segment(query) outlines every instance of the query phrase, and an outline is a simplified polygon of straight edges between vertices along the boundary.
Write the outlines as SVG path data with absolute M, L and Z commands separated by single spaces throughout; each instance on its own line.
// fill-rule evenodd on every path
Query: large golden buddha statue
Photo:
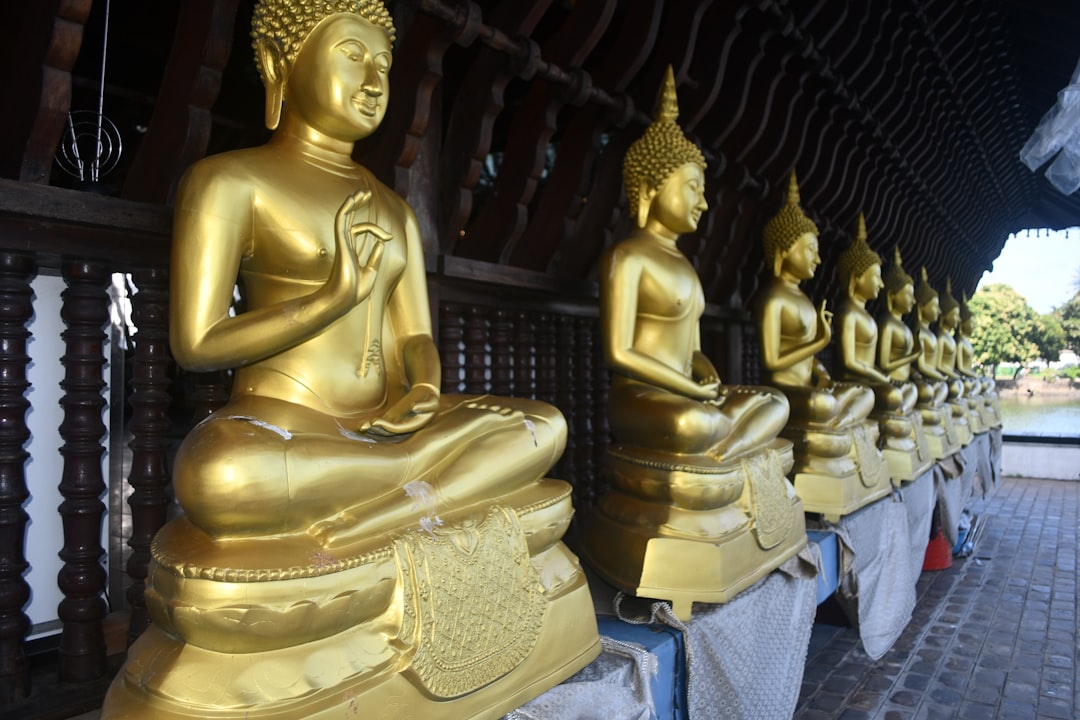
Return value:
M 675 244 L 681 234 L 694 231 L 705 208 L 705 158 L 675 123 L 679 111 L 670 67 L 658 101 L 655 121 L 627 152 L 623 167 L 627 196 L 637 226 L 628 238 L 606 250 L 599 271 L 602 333 L 607 361 L 613 373 L 608 419 L 616 444 L 609 448 L 607 467 L 612 487 L 586 525 L 583 554 L 613 585 L 633 594 L 670 600 L 677 615 L 688 620 L 694 602 L 723 602 L 758 580 L 806 545 L 802 508 L 785 474 L 791 465 L 791 443 L 776 438 L 788 418 L 788 404 L 782 394 L 767 388 L 721 386 L 716 369 L 700 348 L 699 322 L 705 307 L 703 288 L 694 268 Z
M 192 370 L 236 368 L 231 400 L 188 434 L 175 459 L 174 488 L 186 515 L 168 524 L 155 539 L 146 599 L 154 624 L 133 646 L 103 706 L 105 718 L 339 718 L 363 711 L 364 717 L 497 717 L 574 673 L 600 650 L 591 600 L 577 560 L 559 541 L 572 515 L 568 484 L 542 478 L 565 446 L 566 425 L 555 408 L 529 400 L 442 395 L 440 362 L 431 332 L 424 261 L 416 221 L 408 205 L 351 158 L 354 142 L 374 132 L 386 112 L 394 26 L 380 0 L 260 0 L 251 23 L 256 59 L 266 90 L 266 124 L 276 131 L 267 145 L 206 158 L 189 169 L 176 196 L 173 245 L 171 343 L 177 362 Z M 234 286 L 239 282 L 247 299 L 244 312 L 232 311 Z
M 907 370 L 916 357 L 910 330 L 891 314 L 894 306 L 903 304 L 903 298 L 888 298 L 889 317 L 895 320 L 906 333 L 906 337 L 887 321 L 883 333 L 879 333 L 879 325 L 865 308 L 866 302 L 877 297 L 885 284 L 882 277 L 880 256 L 868 246 L 864 216 L 859 213 L 854 241 L 839 257 L 838 273 L 844 292 L 836 317 L 839 333 L 839 358 L 844 380 L 866 383 L 874 391 L 876 403 L 871 417 L 879 423 L 880 446 L 894 484 L 915 480 L 929 468 L 931 460 L 922 430 L 921 415 L 913 411 L 918 393 L 913 384 L 905 380 L 894 380 L 892 374 Z M 906 292 L 911 301 L 900 315 L 912 309 L 913 291 L 909 282 Z M 879 346 L 886 338 L 889 345 L 887 352 L 879 352 Z M 893 275 L 899 263 L 898 250 Z
M 973 328 L 973 315 L 969 307 L 966 293 L 962 293 L 959 303 L 959 314 L 960 320 L 955 337 L 957 346 L 956 367 L 958 373 L 962 376 L 965 387 L 965 396 L 968 401 L 968 416 L 972 431 L 976 434 L 987 431 L 993 427 L 1000 427 L 1000 418 L 996 416 L 993 401 L 990 396 L 993 391 L 992 380 L 976 372 L 974 368 L 974 349 L 970 339 Z
M 947 277 L 945 291 L 940 297 L 940 305 L 941 313 L 938 321 L 936 334 L 938 343 L 939 371 L 947 378 L 948 392 L 947 403 L 951 411 L 953 425 L 962 446 L 968 445 L 973 437 L 968 418 L 968 405 L 965 393 L 964 377 L 957 369 L 957 346 L 955 335 L 959 322 L 959 303 L 952 294 L 951 278 Z
M 948 379 L 940 370 L 940 352 L 937 334 L 931 328 L 931 324 L 937 321 L 941 313 L 939 295 L 929 284 L 926 268 L 922 267 L 920 280 L 915 293 L 918 311 L 918 320 L 915 332 L 920 353 L 915 364 L 913 376 L 918 392 L 917 406 L 922 414 L 925 434 L 934 460 L 940 460 L 960 450 L 959 438 L 952 422 L 951 409 L 946 402 L 949 394 Z
M 795 441 L 795 488 L 807 511 L 821 513 L 832 519 L 851 512 L 891 492 L 891 485 L 887 467 L 877 446 L 878 423 L 867 419 L 875 404 L 873 391 L 863 383 L 835 383 L 816 354 L 827 346 L 832 336 L 831 317 L 824 302 L 816 308 L 799 286 L 801 282 L 812 278 L 820 262 L 817 227 L 801 210 L 795 173 L 791 173 L 786 204 L 764 227 L 765 262 L 772 275 L 759 291 L 753 305 L 766 381 L 784 392 L 791 405 L 791 418 L 781 435 Z

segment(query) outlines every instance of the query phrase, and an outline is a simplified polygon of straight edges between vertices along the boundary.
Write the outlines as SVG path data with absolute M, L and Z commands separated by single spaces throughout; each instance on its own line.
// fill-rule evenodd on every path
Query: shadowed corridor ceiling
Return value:
M 619 166 L 626 147 L 644 130 L 665 66 L 675 67 L 683 126 L 708 157 L 709 211 L 698 232 L 680 242 L 699 270 L 711 304 L 744 308 L 761 276 L 760 227 L 780 206 L 791 169 L 798 171 L 803 208 L 821 227 L 823 267 L 806 289 L 819 298 L 837 293 L 832 267 L 852 236 L 858 212 L 865 213 L 870 243 L 887 261 L 898 244 L 909 274 L 926 264 L 933 282 L 971 292 L 1013 230 L 1080 225 L 1080 198 L 1064 196 L 1020 163 L 1017 154 L 1080 60 L 1080 7 L 1072 0 L 695 0 L 478 0 L 404 0 L 389 4 L 398 25 L 390 108 L 382 130 L 359 147 L 356 155 L 412 201 L 425 231 L 428 254 L 446 263 L 473 263 L 493 273 L 527 272 L 587 284 L 601 250 L 626 227 Z M 92 190 L 150 203 L 167 205 L 181 171 L 203 155 L 263 142 L 262 93 L 247 37 L 252 0 L 111 0 L 103 110 L 116 126 L 124 147 L 117 168 Z M 21 4 L 4 40 L 5 106 L 0 175 L 33 183 L 75 185 L 51 160 L 66 130 L 66 110 L 97 110 L 106 8 L 102 0 L 38 0 Z

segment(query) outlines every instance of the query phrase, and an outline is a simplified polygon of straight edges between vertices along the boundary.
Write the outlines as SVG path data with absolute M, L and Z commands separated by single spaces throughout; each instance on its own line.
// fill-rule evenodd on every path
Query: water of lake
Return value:
M 1006 434 L 1055 436 L 1060 437 L 1080 437 L 1080 397 L 1073 396 L 1061 397 L 1037 395 L 1030 397 L 1011 392 L 1001 392 L 1000 403 L 1004 429 Z

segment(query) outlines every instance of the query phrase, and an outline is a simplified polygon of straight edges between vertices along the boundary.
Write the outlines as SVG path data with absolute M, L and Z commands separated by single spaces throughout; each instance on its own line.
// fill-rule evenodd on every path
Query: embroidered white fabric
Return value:
M 642 646 L 601 636 L 602 653 L 598 658 L 566 681 L 506 715 L 503 720 L 649 720 L 656 716 L 652 698 L 650 680 L 657 670 L 657 657 Z
M 936 483 L 937 487 L 938 505 L 942 526 L 943 534 L 951 547 L 955 546 L 958 540 L 958 529 L 961 515 L 973 494 L 974 481 L 978 456 L 978 447 L 973 443 L 965 447 L 959 452 L 937 465 L 942 471 L 937 477 Z
M 858 631 L 865 651 L 873 660 L 880 659 L 892 645 L 910 620 L 915 601 L 915 539 L 911 537 L 911 522 L 902 492 L 893 494 L 840 519 L 838 523 L 821 522 L 821 526 L 835 532 L 841 544 L 839 601 Z M 923 486 L 916 484 L 919 488 L 911 493 L 922 501 Z M 923 555 L 918 555 L 920 572 Z M 925 538 L 921 544 L 925 552 Z
M 810 546 L 764 579 L 723 605 L 697 605 L 688 629 L 686 646 L 694 648 L 689 666 L 689 716 L 691 720 L 731 719 L 784 718 L 793 716 L 799 695 L 816 605 L 816 579 L 821 557 L 811 552 Z
M 986 432 L 977 434 L 972 444 L 976 446 L 976 473 L 975 494 L 981 498 L 985 498 L 997 484 L 999 479 L 997 468 L 993 460 L 994 454 L 993 440 L 994 432 Z M 1000 440 L 1000 431 L 996 435 Z
M 913 589 L 921 574 L 930 534 L 933 508 L 936 498 L 934 474 L 932 468 L 912 482 L 905 484 L 900 491 L 908 520 L 910 547 L 909 567 L 910 581 Z

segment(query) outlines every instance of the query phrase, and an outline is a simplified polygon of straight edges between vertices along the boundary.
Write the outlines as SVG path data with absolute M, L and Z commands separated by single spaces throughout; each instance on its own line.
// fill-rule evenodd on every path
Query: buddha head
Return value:
M 777 214 L 766 223 L 763 232 L 763 240 L 766 263 L 770 264 L 774 275 L 779 277 L 785 268 L 799 280 L 809 279 L 820 262 L 818 251 L 818 229 L 815 223 L 806 216 L 799 205 L 801 199 L 794 169 L 789 178 L 789 186 L 785 205 Z
M 842 252 L 838 260 L 838 273 L 849 295 L 865 301 L 876 298 L 883 286 L 881 271 L 882 260 L 878 254 L 870 248 L 866 241 L 867 235 L 864 216 L 860 213 L 857 219 L 855 238 L 850 246 Z
M 336 139 L 353 141 L 372 133 L 382 120 L 388 99 L 388 80 L 395 30 L 389 13 L 381 0 L 258 0 L 252 18 L 252 35 L 256 61 L 266 92 L 265 122 L 269 129 L 277 129 L 283 103 L 314 129 Z
M 940 315 L 939 294 L 929 285 L 927 271 L 924 265 L 921 269 L 921 276 L 920 281 L 915 291 L 916 299 L 919 309 L 920 318 L 923 322 L 928 323 L 934 322 Z
M 883 277 L 886 294 L 886 299 L 890 312 L 903 315 L 911 311 L 915 305 L 914 280 L 903 268 L 901 254 L 898 246 L 895 246 L 893 263 Z
M 951 281 L 951 277 L 947 277 L 945 290 L 940 299 L 940 304 L 941 314 L 940 321 L 942 328 L 949 330 L 955 329 L 959 322 L 959 303 L 952 294 Z
M 657 102 L 653 121 L 642 136 L 629 147 L 624 159 L 623 174 L 630 210 L 639 228 L 644 228 L 652 220 L 674 236 L 696 230 L 701 214 L 708 208 L 704 197 L 706 164 L 701 150 L 688 139 L 676 123 L 678 108 L 673 71 L 669 65 Z
M 966 293 L 962 293 L 959 305 L 959 316 L 960 320 L 958 328 L 962 337 L 970 337 L 973 331 L 974 317 L 968 305 L 968 299 Z

